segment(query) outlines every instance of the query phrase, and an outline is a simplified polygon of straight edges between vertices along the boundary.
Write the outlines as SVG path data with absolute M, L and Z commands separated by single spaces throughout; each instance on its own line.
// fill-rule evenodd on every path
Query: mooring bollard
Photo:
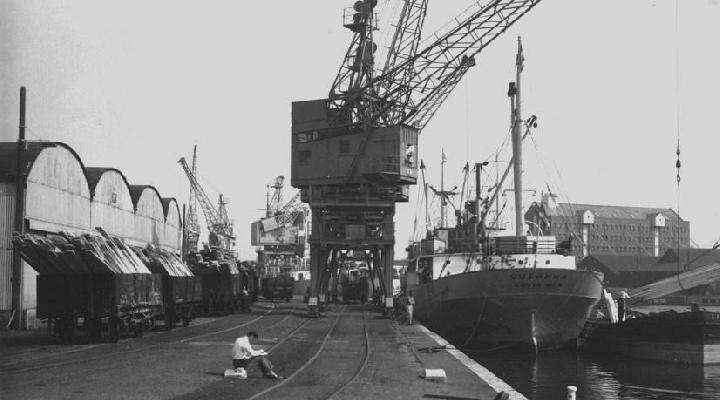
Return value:
M 577 388 L 576 386 L 567 386 L 567 400 L 576 400 L 576 396 Z

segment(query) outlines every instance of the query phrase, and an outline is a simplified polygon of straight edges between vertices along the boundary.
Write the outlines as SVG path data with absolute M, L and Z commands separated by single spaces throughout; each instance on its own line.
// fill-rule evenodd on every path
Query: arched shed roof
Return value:
M 129 185 L 131 196 L 135 210 L 137 210 L 137 205 L 143 191 L 147 188 L 152 189 L 156 193 L 158 198 L 162 201 L 162 197 L 159 192 L 154 186 L 150 185 Z M 164 204 L 163 207 L 164 209 Z
M 27 177 L 36 159 L 44 149 L 54 147 L 62 147 L 69 151 L 75 158 L 78 162 L 86 178 L 89 182 L 87 170 L 77 152 L 68 145 L 62 142 L 40 141 L 27 141 L 24 153 L 25 169 L 22 174 Z M 17 150 L 18 142 L 0 142 L 0 182 L 15 182 L 17 171 Z
M 121 175 L 122 178 L 129 189 L 131 185 L 129 183 L 127 179 L 124 174 L 120 170 L 115 168 L 95 167 L 87 167 L 85 169 L 91 196 L 94 197 L 95 193 L 95 189 L 102 176 L 108 171 L 112 171 L 116 172 Z
M 182 214 L 180 213 L 180 209 L 176 199 L 172 197 L 168 198 L 161 198 L 165 219 L 167 222 L 170 209 L 172 206 L 173 203 L 174 205 L 174 209 L 176 210 L 180 220 L 182 219 Z

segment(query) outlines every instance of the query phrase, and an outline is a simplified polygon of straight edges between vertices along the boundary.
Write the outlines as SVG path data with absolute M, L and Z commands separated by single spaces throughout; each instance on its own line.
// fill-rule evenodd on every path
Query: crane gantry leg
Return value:
M 354 284 L 352 291 L 343 288 L 343 300 L 359 300 L 363 302 L 374 298 L 381 302 L 387 312 L 393 309 L 392 285 L 394 246 L 394 203 L 385 202 L 380 205 L 367 206 L 338 204 L 322 207 L 312 207 L 313 218 L 310 239 L 310 251 L 311 281 L 308 308 L 309 315 L 315 317 L 326 307 L 331 295 L 337 291 L 338 282 L 349 289 L 349 283 Z M 362 271 L 356 271 L 358 276 L 349 277 L 347 265 L 358 265 L 365 264 Z M 332 278 L 332 286 L 328 285 Z

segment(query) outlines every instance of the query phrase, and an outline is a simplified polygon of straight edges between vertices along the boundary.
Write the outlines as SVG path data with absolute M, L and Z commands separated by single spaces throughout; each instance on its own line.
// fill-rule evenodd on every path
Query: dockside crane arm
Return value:
M 211 232 L 228 237 L 232 237 L 231 227 L 228 224 L 226 215 L 224 216 L 216 209 L 188 165 L 184 157 L 182 157 L 178 162 L 182 167 L 190 183 L 191 188 L 202 209 L 208 225 L 208 228 Z
M 405 0 L 400 15 L 392 41 L 389 47 L 387 58 L 383 68 L 380 73 L 381 77 L 389 71 L 396 70 L 393 80 L 379 80 L 380 85 L 385 85 L 381 90 L 387 91 L 392 89 L 392 85 L 399 85 L 404 86 L 408 84 L 410 80 L 414 75 L 414 64 L 409 62 L 416 54 L 422 38 L 422 31 L 427 13 L 428 0 Z M 410 101 L 409 96 L 409 92 L 400 93 L 399 103 L 406 103 Z
M 407 124 L 419 129 L 424 128 L 470 67 L 475 66 L 475 57 L 500 35 L 538 4 L 541 0 L 493 0 L 483 5 L 479 2 L 445 32 L 435 35 L 436 39 L 428 46 L 411 58 L 375 78 L 372 85 L 379 90 L 378 111 L 373 117 L 374 124 L 381 126 Z M 411 77 L 407 79 L 407 71 L 412 71 Z
M 301 192 L 298 192 L 281 208 L 276 219 L 279 226 L 284 226 L 295 221 L 300 213 L 304 212 L 306 205 L 300 201 Z
M 377 47 L 373 41 L 373 33 L 376 29 L 374 8 L 378 0 L 361 0 L 355 2 L 352 8 L 346 9 L 343 16 L 343 25 L 353 32 L 353 38 L 347 50 L 340 67 L 331 87 L 328 98 L 328 110 L 330 114 L 330 119 L 339 125 L 353 124 L 364 119 L 370 107 L 374 93 L 369 89 L 374 76 L 374 53 Z

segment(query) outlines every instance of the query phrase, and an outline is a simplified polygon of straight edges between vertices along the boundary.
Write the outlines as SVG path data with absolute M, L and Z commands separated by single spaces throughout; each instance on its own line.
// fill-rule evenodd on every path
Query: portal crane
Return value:
M 500 35 L 538 4 L 541 0 L 490 0 L 484 5 L 477 3 L 431 40 L 425 48 L 420 50 L 422 31 L 427 11 L 428 0 L 405 0 L 385 62 L 377 70 L 375 60 L 376 0 L 359 0 L 345 12 L 343 25 L 354 34 L 326 99 L 293 103 L 292 150 L 293 164 L 292 185 L 302 190 L 302 200 L 309 203 L 312 211 L 311 258 L 311 291 L 308 305 L 311 314 L 316 316 L 318 307 L 324 303 L 330 275 L 343 253 L 351 250 L 367 257 L 374 273 L 379 274 L 386 308 L 393 308 L 392 287 L 395 203 L 408 201 L 408 186 L 417 183 L 417 149 L 418 135 L 470 68 L 475 65 L 475 57 Z
M 222 194 L 219 195 L 218 208 L 214 206 L 202 187 L 199 183 L 196 176 L 189 167 L 183 156 L 179 161 L 190 183 L 191 189 L 200 205 L 208 225 L 209 235 L 209 242 L 211 246 L 217 246 L 224 250 L 231 250 L 234 245 L 235 237 L 233 233 L 233 225 L 227 214 L 226 203 Z

